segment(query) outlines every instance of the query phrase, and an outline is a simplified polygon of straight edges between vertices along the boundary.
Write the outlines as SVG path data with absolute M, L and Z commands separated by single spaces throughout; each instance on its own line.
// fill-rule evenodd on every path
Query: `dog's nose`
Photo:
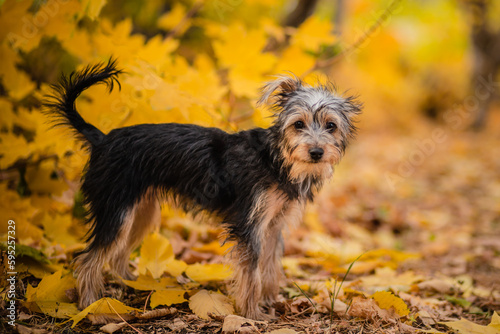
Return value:
M 314 161 L 318 161 L 322 158 L 324 151 L 323 149 L 318 147 L 314 147 L 309 150 L 309 153 L 311 157 Z

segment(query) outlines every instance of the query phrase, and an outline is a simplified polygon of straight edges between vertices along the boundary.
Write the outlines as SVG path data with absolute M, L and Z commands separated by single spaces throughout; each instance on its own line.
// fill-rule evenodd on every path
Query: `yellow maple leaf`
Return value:
M 285 31 L 283 27 L 272 19 L 268 17 L 263 17 L 260 22 L 260 26 L 265 30 L 268 35 L 274 38 L 275 38 L 278 43 L 282 43 L 285 41 L 286 37 Z
M 176 276 L 180 275 L 186 269 L 187 265 L 186 263 L 175 259 L 172 247 L 168 239 L 160 234 L 155 232 L 145 238 L 140 252 L 141 256 L 139 263 L 139 272 L 145 276 L 148 269 L 153 278 L 158 278 L 166 271 L 170 273 L 171 275 Z
M 42 114 L 39 110 L 35 109 L 30 111 L 22 107 L 17 109 L 17 113 L 15 117 L 14 123 L 20 127 L 27 130 L 31 131 L 36 132 L 39 126 L 39 124 L 47 122 L 47 116 Z
M 104 58 L 108 58 L 112 55 L 120 60 L 120 65 L 125 67 L 129 64 L 133 64 L 137 53 L 144 45 L 145 37 L 139 34 L 132 34 L 133 23 L 131 19 L 128 18 L 115 24 L 106 19 L 99 20 L 100 25 L 99 30 L 92 39 L 94 53 Z
M 136 281 L 128 280 L 122 280 L 126 285 L 131 287 L 137 290 L 164 290 L 170 287 L 179 286 L 179 285 L 176 279 L 171 277 L 163 277 L 159 280 L 154 279 L 151 275 L 144 275 L 140 274 Z
M 4 128 L 11 130 L 15 120 L 17 116 L 14 112 L 12 106 L 12 102 L 8 100 L 5 98 L 0 98 L 0 112 L 2 116 L 0 119 L 0 125 Z
M 31 151 L 26 140 L 23 136 L 17 136 L 11 133 L 1 134 L 0 151 L 1 156 L 0 159 L 0 168 L 7 168 L 18 160 L 22 158 L 26 158 L 30 155 Z
M 303 74 L 314 66 L 315 62 L 315 58 L 311 55 L 306 52 L 301 48 L 297 45 L 291 45 L 286 49 L 284 50 L 276 66 L 275 71 L 277 73 L 291 72 L 300 77 Z
M 166 262 L 174 256 L 173 250 L 169 240 L 160 234 L 155 232 L 147 236 L 144 240 L 140 250 L 141 255 L 138 268 L 139 268 L 139 273 L 146 275 L 146 271 L 149 270 L 153 278 L 159 278 L 163 273 L 166 266 Z
M 33 311 L 40 312 L 55 318 L 69 318 L 76 315 L 80 312 L 77 307 L 76 303 L 72 303 L 53 301 L 39 301 L 28 307 Z M 35 307 L 39 308 L 37 311 Z
M 137 57 L 155 66 L 160 66 L 168 60 L 169 54 L 177 49 L 179 45 L 179 41 L 171 38 L 165 39 L 160 35 L 157 35 L 152 38 L 141 48 L 137 52 Z
M 188 290 L 182 289 L 164 289 L 166 290 L 155 291 L 151 296 L 151 300 L 150 304 L 151 308 L 155 308 L 160 305 L 164 305 L 169 306 L 173 304 L 179 304 L 188 300 L 184 297 Z
M 53 215 L 46 213 L 42 220 L 42 224 L 44 228 L 44 232 L 47 238 L 56 243 L 66 245 L 73 245 L 79 242 L 73 233 L 68 232 L 72 225 L 72 218 L 70 214 L 66 214 L 62 215 L 59 214 Z
M 9 96 L 16 100 L 19 100 L 35 89 L 35 85 L 27 73 L 17 68 L 16 64 L 19 60 L 18 54 L 6 45 L 6 43 L 0 43 L 0 59 L 2 59 L 0 66 L 0 77 L 2 77 L 4 83 L 9 83 L 6 87 Z
M 234 23 L 226 29 L 222 29 L 218 35 L 218 39 L 213 42 L 213 47 L 220 64 L 224 67 L 229 68 L 229 79 L 231 88 L 237 96 L 244 96 L 252 98 L 256 97 L 258 88 L 261 86 L 263 79 L 263 74 L 270 71 L 276 62 L 276 58 L 273 54 L 262 51 L 267 43 L 267 34 L 262 29 L 247 30 L 241 23 Z
M 175 3 L 170 11 L 160 17 L 157 24 L 160 29 L 167 31 L 169 31 L 175 28 L 177 29 L 176 34 L 182 34 L 190 27 L 191 19 L 183 21 L 186 15 L 186 8 L 179 2 Z
M 27 24 L 19 18 L 25 17 L 32 3 L 29 1 L 7 1 L 1 5 L 0 12 L 0 20 L 1 24 L 0 35 L 0 41 L 7 41 L 14 48 L 19 48 L 28 41 L 22 31 L 22 27 Z M 5 61 L 2 54 L 1 58 L 3 65 Z M 3 43 L 2 47 L 7 45 L 7 43 Z M 30 33 L 33 31 L 27 31 Z
M 41 25 L 39 34 L 41 37 L 46 36 L 57 36 L 57 40 L 63 41 L 72 38 L 73 34 L 77 29 L 77 25 L 79 14 L 82 13 L 82 6 L 81 2 L 72 0 L 73 1 L 66 1 L 63 5 L 61 2 L 55 11 L 54 1 L 45 1 L 38 12 L 34 16 L 33 20 L 35 21 L 37 15 L 43 16 L 48 14 L 51 16 L 45 25 Z
M 201 290 L 191 297 L 189 301 L 189 306 L 192 311 L 201 318 L 206 320 L 210 320 L 209 314 L 221 315 L 222 316 L 232 314 L 234 314 L 234 308 L 229 298 L 220 293 L 205 290 Z
M 186 270 L 186 275 L 195 281 L 200 282 L 216 280 L 225 280 L 231 277 L 232 271 L 230 267 L 226 265 L 222 264 L 194 264 L 188 266 Z
M 70 289 L 75 288 L 76 281 L 71 274 L 67 274 L 63 276 L 61 270 L 60 270 L 51 275 L 45 276 L 35 289 L 29 284 L 26 293 L 26 298 L 27 302 L 37 302 L 41 301 L 44 302 L 48 301 L 63 302 L 70 302 L 69 298 L 66 295 L 66 290 Z
M 168 115 L 172 118 L 172 121 L 179 121 L 178 117 L 185 122 L 189 119 L 187 112 L 192 103 L 192 100 L 188 94 L 179 89 L 177 84 L 171 83 L 161 79 L 159 83 L 150 99 L 152 110 L 159 110 L 168 111 Z
M 175 277 L 179 276 L 180 275 L 185 271 L 188 266 L 184 261 L 180 260 L 178 260 L 172 257 L 168 260 L 167 260 L 165 264 L 166 266 L 165 271 L 169 273 L 171 275 Z
M 498 330 L 500 330 L 500 316 L 496 313 L 498 312 L 494 312 L 492 319 L 489 325 L 488 326 L 492 327 Z
M 445 325 L 457 331 L 461 334 L 500 334 L 500 317 L 495 311 L 492 318 L 492 319 L 489 325 L 485 326 L 480 325 L 472 322 L 466 319 L 461 319 L 457 321 L 444 322 L 440 322 L 440 324 Z
M 392 293 L 387 291 L 379 291 L 372 295 L 372 298 L 376 301 L 380 308 L 387 309 L 393 308 L 399 316 L 405 316 L 409 314 L 409 310 L 407 306 L 403 300 Z
M 176 81 L 179 85 L 180 89 L 188 93 L 196 99 L 196 103 L 207 107 L 219 101 L 227 92 L 227 87 L 221 85 L 217 70 L 211 59 L 205 54 L 199 54 L 194 61 L 194 67 L 187 69 L 183 75 L 177 77 Z
M 222 245 L 217 241 L 213 241 L 209 243 L 201 246 L 191 248 L 196 251 L 203 252 L 208 252 L 213 253 L 219 255 L 223 255 L 227 253 L 230 248 L 234 246 L 234 243 L 230 242 L 227 242 Z
M 369 287 L 377 287 L 377 289 L 383 288 L 384 289 L 390 289 L 394 291 L 408 291 L 411 285 L 416 282 L 420 281 L 424 278 L 422 276 L 416 275 L 411 271 L 407 271 L 398 275 L 395 270 L 389 267 L 383 267 L 375 269 L 375 274 L 368 276 L 361 277 L 360 279 L 363 285 Z
M 62 192 L 68 189 L 68 186 L 64 180 L 57 176 L 56 172 L 55 174 L 54 161 L 46 160 L 41 163 L 36 167 L 28 167 L 26 173 L 26 179 L 30 190 L 34 192 L 43 193 L 49 193 L 58 196 L 62 194 Z
M 79 313 L 70 318 L 69 321 L 73 321 L 73 325 L 71 327 L 73 328 L 83 319 L 89 314 L 100 315 L 115 315 L 116 313 L 121 314 L 127 314 L 131 312 L 139 312 L 141 310 L 127 306 L 115 299 L 111 298 L 101 298 L 83 310 Z
M 63 39 L 61 43 L 66 51 L 71 54 L 77 54 L 82 63 L 87 64 L 94 62 L 96 57 L 95 50 L 95 46 L 93 43 L 93 39 L 95 36 L 91 35 L 85 30 L 76 29 L 72 33 L 71 38 Z
M 81 98 L 76 101 L 77 109 L 85 120 L 99 129 L 106 134 L 114 128 L 121 127 L 123 122 L 129 115 L 131 111 L 130 109 L 117 108 L 119 101 L 123 98 L 122 91 L 118 89 L 115 89 L 110 93 L 105 85 L 98 85 L 91 87 L 82 94 L 82 97 L 89 97 L 87 98 Z
M 322 45 L 330 45 L 334 43 L 335 39 L 332 33 L 332 23 L 328 20 L 322 19 L 315 15 L 313 15 L 306 20 L 297 30 L 295 34 L 292 39 L 291 44 L 296 45 L 306 50 L 309 50 L 317 53 Z

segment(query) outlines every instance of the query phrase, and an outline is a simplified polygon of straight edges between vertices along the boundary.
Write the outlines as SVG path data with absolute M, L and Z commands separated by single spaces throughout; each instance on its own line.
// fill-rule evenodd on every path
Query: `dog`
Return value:
M 104 287 L 103 267 L 107 262 L 117 278 L 134 279 L 129 267 L 129 256 L 145 236 L 160 220 L 160 201 L 166 200 L 195 215 L 202 212 L 218 218 L 229 240 L 236 241 L 231 254 L 235 270 L 232 291 L 237 309 L 244 317 L 255 319 L 269 319 L 269 315 L 263 312 L 259 304 L 271 308 L 277 299 L 282 271 L 281 262 L 284 246 L 282 231 L 286 225 L 302 219 L 305 204 L 310 201 L 334 172 L 334 166 L 341 160 L 349 141 L 356 134 L 355 119 L 362 109 L 355 97 L 340 95 L 332 84 L 311 86 L 292 75 L 281 76 L 264 86 L 258 104 L 268 106 L 274 115 L 273 124 L 268 128 L 258 128 L 229 134 L 219 129 L 187 124 L 143 124 L 114 129 L 107 134 L 85 121 L 76 109 L 75 100 L 86 89 L 97 84 L 107 84 L 110 92 L 115 84 L 119 85 L 117 76 L 122 73 L 113 59 L 106 63 L 101 63 L 63 77 L 54 87 L 55 91 L 45 104 L 49 111 L 61 124 L 69 126 L 88 148 L 90 157 L 82 178 L 81 190 L 88 208 L 87 220 L 90 227 L 86 248 L 75 258 L 79 306 L 83 309 L 101 297 Z

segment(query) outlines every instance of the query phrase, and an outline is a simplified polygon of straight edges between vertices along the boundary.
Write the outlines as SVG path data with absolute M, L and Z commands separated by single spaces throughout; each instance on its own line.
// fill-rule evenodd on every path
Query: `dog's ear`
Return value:
M 257 104 L 258 106 L 268 104 L 278 106 L 282 106 L 290 96 L 294 92 L 302 87 L 302 81 L 294 75 L 290 76 L 284 76 L 279 76 L 276 80 L 266 83 L 262 90 L 262 95 Z
M 351 120 L 360 114 L 362 110 L 363 104 L 358 101 L 358 97 L 349 95 L 347 96 L 346 97 L 344 93 L 343 99 L 344 97 L 344 101 L 341 106 L 342 106 L 342 112 Z

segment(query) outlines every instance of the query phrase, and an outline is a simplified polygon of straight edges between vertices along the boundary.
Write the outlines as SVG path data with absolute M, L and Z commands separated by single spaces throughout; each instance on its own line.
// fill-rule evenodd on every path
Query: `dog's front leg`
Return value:
M 240 242 L 237 246 L 233 255 L 236 262 L 235 266 L 235 270 L 233 290 L 233 295 L 235 298 L 237 310 L 244 316 L 251 319 L 262 320 L 270 318 L 261 311 L 258 305 L 261 300 L 262 290 L 261 276 L 259 266 L 260 244 L 252 243 L 246 243 L 244 244 Z
M 279 291 L 280 281 L 283 275 L 282 271 L 281 260 L 284 244 L 282 234 L 282 229 L 283 225 L 281 219 L 277 219 L 269 229 L 263 241 L 263 250 L 259 265 L 261 273 L 262 285 L 262 298 L 265 305 L 272 307 L 277 299 Z

